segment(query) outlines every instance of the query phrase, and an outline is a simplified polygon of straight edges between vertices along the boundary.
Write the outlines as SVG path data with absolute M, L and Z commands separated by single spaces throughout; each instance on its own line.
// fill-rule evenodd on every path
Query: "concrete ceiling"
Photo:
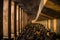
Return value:
M 44 20 L 56 18 L 60 18 L 60 7 L 59 3 L 60 1 L 58 0 L 53 1 L 55 0 L 48 0 L 43 9 L 42 10 L 42 11 L 38 19 L 39 20 Z M 56 2 L 57 2 L 57 3 L 56 4 Z
M 48 0 L 43 8 L 39 17 L 38 20 L 46 20 L 46 19 L 52 19 L 52 18 L 60 18 L 60 0 Z M 28 0 L 25 0 L 25 1 L 24 0 L 18 0 L 19 1 L 15 0 L 15 2 L 18 2 L 18 5 L 20 5 L 21 8 L 23 8 L 25 12 L 26 11 L 29 16 L 33 17 L 34 16 L 34 19 L 37 14 L 37 11 L 38 11 L 38 5 L 39 5 L 39 2 L 40 0 L 36 0 L 35 1 L 33 0 L 32 5 L 30 5 L 31 3 L 30 1 L 32 1 L 32 0 L 29 0 L 29 1 Z M 32 8 L 33 8 L 33 11 Z M 27 8 L 29 8 L 27 9 Z M 28 2 L 27 1 L 28 1 Z M 30 3 L 29 2 L 30 2 Z M 36 3 L 37 3 L 37 4 Z M 35 5 L 36 4 L 36 5 Z M 34 16 L 35 15 L 35 16 Z

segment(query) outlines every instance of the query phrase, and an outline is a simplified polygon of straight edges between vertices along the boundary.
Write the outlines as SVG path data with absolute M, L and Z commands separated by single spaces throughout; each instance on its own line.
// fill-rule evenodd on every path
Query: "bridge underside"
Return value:
M 28 23 L 31 23 L 31 20 L 30 19 L 35 19 L 39 8 L 39 4 L 41 0 L 39 0 L 37 1 L 37 0 L 35 0 L 34 2 L 32 0 L 30 2 L 32 1 L 32 3 L 30 4 L 29 1 L 27 0 L 24 1 L 24 0 L 22 2 L 19 0 L 15 2 L 13 0 L 8 0 L 8 1 L 6 0 L 3 1 L 3 0 L 0 1 L 0 4 L 1 6 L 0 6 L 0 18 L 1 20 L 0 20 L 0 39 L 2 39 L 7 36 L 8 38 L 10 40 L 12 38 L 11 34 L 13 34 L 14 37 L 15 39 L 16 40 L 17 36 L 20 35 L 20 33 L 22 33 L 23 29 Z M 60 0 L 48 0 L 45 5 L 43 6 L 43 9 L 41 10 L 41 13 L 39 14 L 39 16 L 37 20 L 40 23 L 41 22 L 47 29 L 48 27 L 51 28 L 55 32 L 56 30 L 58 33 L 60 33 L 59 31 L 60 31 Z M 53 20 L 50 20 L 50 19 L 53 19 Z M 7 35 L 5 36 L 5 34 Z M 5 2 L 3 3 L 3 2 Z M 7 3 L 5 4 L 5 3 Z M 23 3 L 21 4 L 21 3 Z M 36 3 L 38 3 L 36 4 Z M 5 9 L 5 8 L 7 8 Z M 14 11 L 12 12 L 12 11 Z M 7 2 L 6 2 L 7 1 Z M 26 2 L 25 1 L 26 1 Z M 13 3 L 12 2 L 13 2 Z M 16 3 L 17 2 L 17 3 Z M 13 4 L 13 5 L 12 5 Z M 7 6 L 6 5 L 7 5 Z M 58 19 L 58 20 L 57 20 Z M 47 26 L 47 27 L 46 26 Z
M 38 19 L 39 20 L 44 20 L 56 18 L 59 19 L 60 17 L 60 4 L 59 6 L 60 2 L 59 0 L 48 0 L 44 6 L 40 15 Z
M 60 0 L 47 0 L 46 4 L 44 6 L 39 17 L 38 20 L 43 20 L 44 19 L 60 18 Z M 31 17 L 34 16 L 34 19 L 36 16 L 38 11 L 38 8 L 39 8 L 39 4 L 41 0 L 35 0 L 35 1 L 34 0 L 32 1 L 32 0 L 31 1 L 28 1 L 28 3 L 27 3 L 27 0 L 26 1 L 21 1 L 21 0 L 15 0 L 15 2 L 17 2 L 18 4 L 23 10 L 26 11 L 27 14 L 30 15 Z M 34 3 L 33 2 L 34 1 Z M 21 3 L 21 2 L 23 2 Z M 44 14 L 42 15 L 42 14 Z M 31 15 L 33 15 L 31 16 Z M 36 4 L 36 5 L 35 4 Z M 35 16 L 34 16 L 35 15 Z

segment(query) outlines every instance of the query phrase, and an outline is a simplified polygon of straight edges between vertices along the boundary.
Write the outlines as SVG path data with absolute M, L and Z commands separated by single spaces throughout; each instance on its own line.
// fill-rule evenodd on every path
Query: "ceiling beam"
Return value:
M 48 0 L 46 4 L 45 3 L 45 7 L 52 9 L 58 12 L 60 12 L 60 6 L 49 0 Z
M 60 0 L 49 0 L 51 1 L 58 5 L 60 5 Z
M 49 16 L 43 13 L 42 12 L 37 20 L 38 21 L 46 20 L 50 19 L 54 19 L 54 17 Z
M 45 14 L 41 13 L 40 15 L 44 16 L 51 19 L 55 17 L 53 17 L 49 16 Z
M 56 18 L 60 18 L 60 12 L 55 11 L 52 9 L 45 7 L 42 9 L 42 13 L 44 13 L 46 15 Z

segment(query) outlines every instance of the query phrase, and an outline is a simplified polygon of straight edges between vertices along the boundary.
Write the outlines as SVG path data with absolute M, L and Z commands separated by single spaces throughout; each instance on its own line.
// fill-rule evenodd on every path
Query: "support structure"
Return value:
M 11 0 L 8 0 L 8 36 L 9 40 L 11 40 Z
M 0 0 L 0 40 L 4 39 L 3 38 L 3 0 Z
M 18 31 L 20 35 L 20 7 L 18 5 Z
M 15 40 L 16 40 L 17 34 L 17 27 L 16 22 L 17 24 L 16 20 L 16 16 L 17 10 L 17 5 L 18 4 L 14 3 L 14 32 Z

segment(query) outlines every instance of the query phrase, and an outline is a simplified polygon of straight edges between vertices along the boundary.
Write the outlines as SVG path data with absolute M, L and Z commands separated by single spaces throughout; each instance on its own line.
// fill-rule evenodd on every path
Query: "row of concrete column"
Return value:
M 60 19 L 47 19 L 49 20 L 44 20 L 35 22 L 35 23 L 39 23 L 44 25 L 47 29 L 49 29 L 53 32 L 60 33 L 59 30 L 60 32 L 60 24 L 59 26 L 60 22 Z
M 2 1 L 4 2 L 3 5 L 3 12 L 2 10 L 3 14 L 3 18 L 2 16 L 3 20 L 4 21 L 1 20 L 3 24 L 2 26 L 3 28 L 2 34 L 3 32 L 2 36 L 3 34 L 3 38 L 8 38 L 8 37 L 12 38 L 18 35 L 20 35 L 20 34 L 23 30 L 24 27 L 27 23 L 27 18 L 28 20 L 27 15 L 24 11 L 24 10 L 19 7 L 20 6 L 15 3 L 13 2 L 15 1 L 9 0 L 11 1 L 7 0 Z M 10 4 L 9 5 L 9 3 L 10 3 Z M 9 6 L 9 7 L 8 8 L 8 6 Z M 2 15 L 2 14 L 1 13 L 1 15 Z M 9 34 L 9 35 L 8 36 L 8 34 Z

